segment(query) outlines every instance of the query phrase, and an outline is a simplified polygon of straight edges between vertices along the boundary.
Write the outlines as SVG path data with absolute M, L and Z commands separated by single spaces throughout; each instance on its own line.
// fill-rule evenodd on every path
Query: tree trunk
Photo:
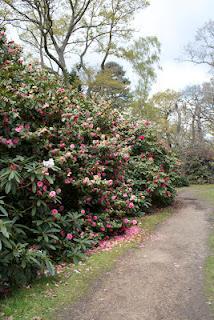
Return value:
M 191 127 L 192 131 L 192 143 L 194 146 L 195 142 L 195 137 L 196 139 L 195 130 L 195 114 L 194 116 L 193 114 Z
M 182 125 L 181 110 L 180 110 L 178 105 L 176 102 L 175 107 L 175 109 L 177 113 L 177 118 L 178 116 L 177 120 L 176 133 L 176 143 L 179 148 L 181 141 L 181 123 Z
M 67 85 L 69 82 L 69 73 L 67 69 L 64 55 L 64 52 L 60 50 L 57 50 L 58 57 L 60 65 L 61 65 L 61 69 L 64 80 L 64 81 Z

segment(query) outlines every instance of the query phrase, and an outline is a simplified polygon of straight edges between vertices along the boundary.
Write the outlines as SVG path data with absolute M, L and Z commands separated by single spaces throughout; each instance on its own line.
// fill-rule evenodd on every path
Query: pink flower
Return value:
M 128 206 L 130 209 L 134 208 L 134 206 L 133 202 L 130 202 Z
M 65 179 L 64 182 L 66 184 L 70 184 L 75 180 L 71 177 L 69 177 Z M 67 177 L 69 175 L 68 173 Z
M 6 142 L 7 145 L 13 145 L 12 139 L 7 139 Z
M 65 89 L 63 88 L 58 88 L 57 91 L 59 93 L 64 93 L 65 91 Z
M 51 198 L 55 198 L 56 196 L 56 192 L 55 191 L 51 191 L 49 194 L 50 199 Z
M 70 152 L 66 152 L 65 157 L 67 159 L 71 157 L 72 155 L 72 153 Z
M 138 221 L 137 223 L 137 220 L 132 220 L 132 224 L 135 225 L 137 225 Z
M 60 147 L 61 149 L 65 148 L 65 143 L 60 143 Z
M 108 186 L 112 186 L 113 184 L 113 180 L 108 180 Z
M 82 209 L 81 212 L 81 214 L 85 214 L 86 213 L 85 210 Z
M 128 196 L 127 193 L 124 193 L 123 196 L 125 198 L 129 197 Z
M 66 236 L 66 237 L 68 240 L 72 240 L 73 239 L 73 235 L 70 233 L 69 232 Z
M 139 138 L 142 142 L 145 138 L 145 136 L 141 135 L 140 137 L 139 135 Z
M 19 142 L 19 138 L 17 137 L 15 137 L 12 141 L 14 145 L 18 144 Z
M 43 187 L 43 191 L 46 192 L 47 190 L 47 186 L 44 185 Z
M 37 185 L 39 188 L 43 187 L 43 182 L 42 181 L 38 181 L 37 184 Z
M 58 210 L 56 209 L 52 209 L 51 211 L 52 215 L 54 215 L 58 214 Z
M 136 198 L 135 194 L 134 196 L 133 194 L 130 199 L 132 201 L 134 201 Z
M 124 160 L 127 161 L 131 158 L 130 157 L 129 154 L 125 154 L 123 157 Z
M 73 120 L 75 124 L 78 120 L 79 116 L 77 115 L 75 116 L 74 116 Z
M 25 129 L 29 130 L 30 128 L 30 124 L 26 124 L 25 127 Z
M 72 143 L 70 146 L 70 149 L 74 149 L 75 147 L 74 143 L 73 145 Z
M 130 221 L 126 218 L 124 219 L 123 220 L 124 224 L 128 224 L 129 222 Z
M 87 176 L 85 179 L 84 177 L 83 184 L 86 185 L 90 183 L 90 180 Z
M 93 216 L 93 220 L 97 221 L 96 220 L 99 218 L 97 216 Z
M 107 224 L 106 227 L 108 228 L 112 228 L 111 224 Z
M 53 149 L 52 151 L 51 149 L 51 154 L 54 155 L 56 155 L 58 153 L 58 149 Z
M 60 234 L 63 238 L 65 235 L 65 234 L 64 230 L 62 230 L 61 229 Z
M 104 232 L 105 230 L 104 226 L 103 228 L 102 226 L 100 229 L 101 232 Z
M 117 196 L 112 196 L 112 200 L 116 200 L 117 198 Z
M 144 123 L 145 126 L 147 126 L 151 124 L 151 122 L 147 120 L 145 120 Z
M 24 126 L 23 125 L 19 125 L 19 126 L 15 128 L 15 131 L 19 133 L 23 130 Z

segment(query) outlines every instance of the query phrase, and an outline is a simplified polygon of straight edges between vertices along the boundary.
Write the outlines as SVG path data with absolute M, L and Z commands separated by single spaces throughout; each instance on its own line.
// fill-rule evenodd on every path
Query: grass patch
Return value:
M 214 312 L 214 233 L 210 236 L 209 240 L 210 254 L 206 261 L 205 266 L 205 288 L 208 298 Z
M 141 223 L 140 224 L 142 227 L 145 233 L 151 233 L 157 225 L 158 225 L 166 220 L 172 213 L 172 208 L 167 208 L 167 210 L 162 210 L 157 213 L 157 214 L 146 216 L 141 219 Z
M 212 230 L 209 237 L 209 255 L 207 259 L 206 260 L 204 269 L 205 273 L 205 290 L 209 301 L 212 307 L 212 308 L 214 312 L 214 230 L 213 228 Z M 212 206 L 213 204 L 213 209 L 211 212 L 210 221 L 211 219 L 212 227 L 214 228 L 214 223 L 213 225 L 214 217 L 214 186 L 213 184 L 211 185 L 199 185 L 201 186 L 195 185 L 190 188 L 197 194 L 197 197 L 203 200 L 208 201 Z
M 192 190 L 197 193 L 197 196 L 202 199 L 207 201 L 214 205 L 214 184 L 210 184 L 206 185 L 195 185 L 191 186 Z
M 14 320 L 31 320 L 35 317 L 41 317 L 42 320 L 54 319 L 54 311 L 60 308 L 60 306 L 73 303 L 78 299 L 85 294 L 94 280 L 105 272 L 111 270 L 118 258 L 129 249 L 135 247 L 143 238 L 154 230 L 156 226 L 168 218 L 171 213 L 171 209 L 166 209 L 155 214 L 143 217 L 139 224 L 143 229 L 142 234 L 132 241 L 123 243 L 115 247 L 110 251 L 97 253 L 88 258 L 84 263 L 81 263 L 77 266 L 71 265 L 67 266 L 65 271 L 61 274 L 55 277 L 43 278 L 34 282 L 31 287 L 21 289 L 14 291 L 12 296 L 6 299 L 0 301 L 0 320 L 10 316 L 12 316 Z

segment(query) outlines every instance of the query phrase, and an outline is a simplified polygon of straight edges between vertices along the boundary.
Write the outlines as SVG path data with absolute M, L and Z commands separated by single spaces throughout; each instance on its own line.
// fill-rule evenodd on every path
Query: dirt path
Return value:
M 158 228 L 151 238 L 146 241 L 144 247 L 142 246 L 135 250 L 132 250 L 118 261 L 114 271 L 105 274 L 102 280 L 98 280 L 86 298 L 74 305 L 63 309 L 58 316 L 58 320 L 168 320 L 211 320 L 213 318 L 209 312 L 209 307 L 203 292 L 203 272 L 202 267 L 207 254 L 207 239 L 209 231 L 209 207 L 197 200 L 194 200 L 195 196 L 189 191 L 179 195 L 179 197 L 184 204 L 169 220 Z

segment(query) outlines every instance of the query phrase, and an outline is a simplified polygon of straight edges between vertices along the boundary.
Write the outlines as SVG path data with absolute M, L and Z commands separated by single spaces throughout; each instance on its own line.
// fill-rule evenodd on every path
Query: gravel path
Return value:
M 179 197 L 183 204 L 169 220 L 158 227 L 155 233 L 145 242 L 144 246 L 131 250 L 119 260 L 115 268 L 110 272 L 104 274 L 102 280 L 98 280 L 87 296 L 75 305 L 62 309 L 58 315 L 58 320 L 168 320 L 209 320 L 213 319 L 209 311 L 209 307 L 203 292 L 203 266 L 207 253 L 207 241 L 209 230 L 209 212 L 210 208 L 205 203 L 193 198 L 194 197 L 189 190 L 184 193 L 180 193 Z

